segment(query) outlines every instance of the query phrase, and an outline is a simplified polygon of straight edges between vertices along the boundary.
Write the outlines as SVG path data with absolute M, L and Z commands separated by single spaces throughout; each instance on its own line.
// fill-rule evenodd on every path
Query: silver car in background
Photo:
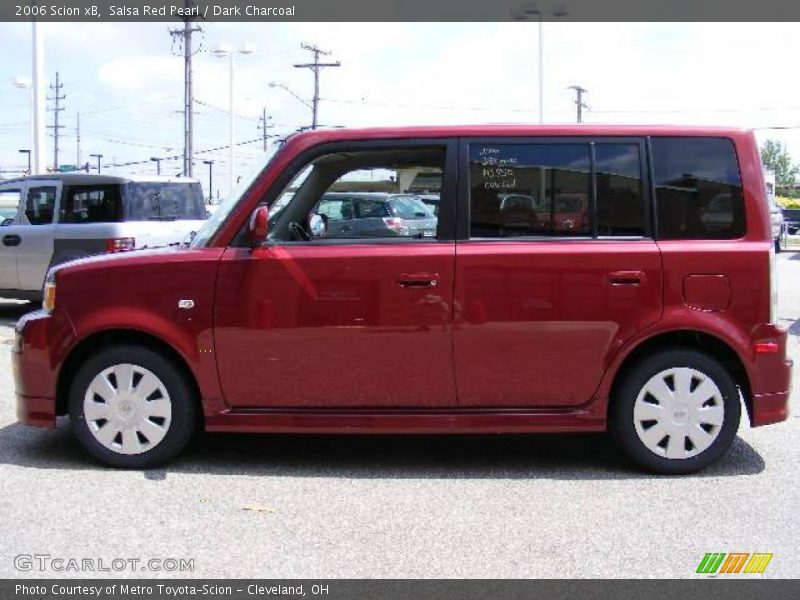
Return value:
M 438 220 L 432 209 L 423 202 L 417 195 L 370 192 L 328 192 L 323 195 L 314 212 L 324 218 L 328 237 L 338 239 L 394 236 L 423 238 L 436 236 L 437 224 Z
M 34 299 L 40 296 L 45 276 L 51 266 L 96 254 L 180 243 L 199 227 L 208 215 L 199 182 L 193 179 L 151 176 L 146 178 L 125 177 L 79 173 L 39 175 L 0 182 L 0 206 L 16 206 L 15 215 L 0 222 L 0 297 Z

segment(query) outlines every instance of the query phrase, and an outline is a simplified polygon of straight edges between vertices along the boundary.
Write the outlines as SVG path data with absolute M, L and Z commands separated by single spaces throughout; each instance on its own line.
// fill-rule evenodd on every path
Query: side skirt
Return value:
M 572 410 L 468 409 L 435 410 L 391 409 L 379 410 L 361 409 L 239 409 L 205 416 L 205 430 L 212 432 L 334 433 L 343 434 L 409 434 L 524 433 L 596 432 L 606 430 L 606 416 L 587 410 Z

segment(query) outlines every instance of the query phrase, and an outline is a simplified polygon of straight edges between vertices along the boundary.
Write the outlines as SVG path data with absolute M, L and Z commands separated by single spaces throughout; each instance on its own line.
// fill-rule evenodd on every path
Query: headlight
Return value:
M 43 292 L 43 302 L 42 306 L 45 311 L 49 313 L 52 312 L 55 307 L 56 297 L 56 283 L 55 276 L 49 273 L 45 281 Z

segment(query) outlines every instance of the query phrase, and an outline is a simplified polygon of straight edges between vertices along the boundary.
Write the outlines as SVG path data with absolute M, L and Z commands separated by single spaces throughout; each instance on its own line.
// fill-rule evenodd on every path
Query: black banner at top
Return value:
M 731 0 L 512 0 L 189 0 L 15 0 L 4 0 L 0 4 L 0 21 L 110 21 L 131 22 L 192 20 L 209 21 L 254 22 L 290 21 L 307 22 L 484 22 L 558 20 L 587 22 L 728 21 L 800 21 L 800 3 L 789 0 L 760 0 L 756 2 L 735 2 Z

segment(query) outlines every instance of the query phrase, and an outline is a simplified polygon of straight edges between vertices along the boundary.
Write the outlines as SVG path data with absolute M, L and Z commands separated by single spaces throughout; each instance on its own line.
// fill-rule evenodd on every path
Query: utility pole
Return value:
M 54 144 L 54 158 L 53 171 L 59 171 L 59 132 L 64 126 L 59 124 L 59 113 L 65 109 L 60 105 L 60 101 L 65 99 L 67 96 L 59 94 L 64 85 L 60 83 L 59 72 L 57 71 L 54 85 L 50 84 L 50 89 L 54 91 L 55 96 L 47 99 L 55 101 L 53 109 L 54 115 L 54 124 L 46 127 L 53 130 Z
M 576 97 L 575 102 L 577 109 L 577 123 L 582 123 L 582 109 L 584 108 L 589 109 L 588 105 L 583 102 L 583 94 L 588 93 L 588 90 L 585 89 L 578 85 L 574 85 L 567 88 L 576 91 Z
M 197 18 L 197 11 L 192 9 L 197 8 L 191 0 L 185 0 L 186 16 L 182 16 L 183 28 L 171 29 L 169 32 L 174 41 L 179 38 L 183 49 L 184 67 L 184 141 L 183 164 L 183 174 L 188 177 L 192 177 L 193 165 L 193 99 L 192 76 L 192 58 L 194 54 L 192 43 L 192 34 L 203 30 L 199 27 L 192 26 L 193 21 Z
M 268 137 L 267 128 L 272 127 L 266 123 L 273 117 L 266 115 L 266 108 L 262 108 L 262 114 L 260 118 L 260 124 L 258 125 L 258 129 L 261 130 L 262 136 L 263 148 L 263 152 L 266 153 L 268 149 Z
M 321 68 L 332 67 L 340 67 L 341 63 L 337 61 L 333 63 L 319 63 L 320 56 L 326 56 L 332 53 L 329 51 L 324 51 L 315 45 L 302 43 L 301 48 L 311 52 L 315 58 L 313 63 L 294 64 L 294 68 L 308 68 L 312 70 L 314 74 L 314 93 L 312 107 L 312 123 L 311 128 L 316 130 L 318 123 L 319 87 L 319 73 Z

